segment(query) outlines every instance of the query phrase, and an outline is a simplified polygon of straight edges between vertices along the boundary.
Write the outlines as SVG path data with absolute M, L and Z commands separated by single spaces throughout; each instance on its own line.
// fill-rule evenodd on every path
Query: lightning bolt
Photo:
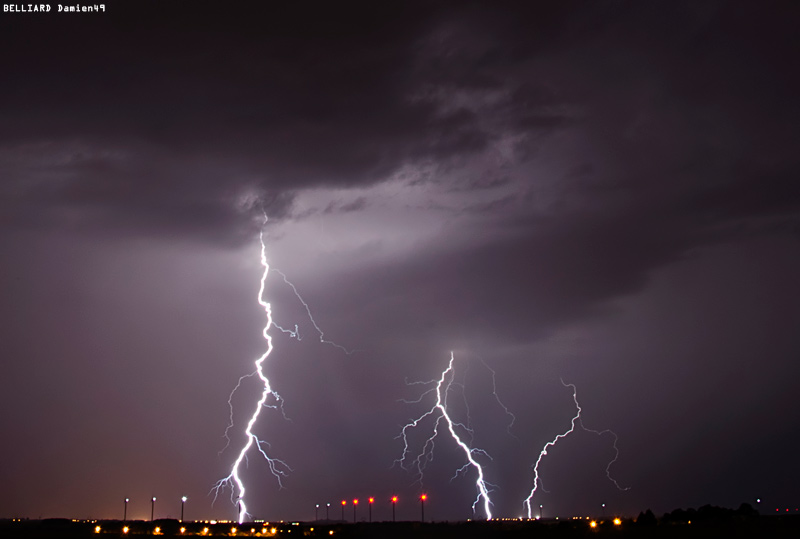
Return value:
M 518 438 L 512 433 L 511 429 L 516 421 L 516 417 L 506 406 L 501 400 L 497 392 L 496 371 L 489 366 L 483 359 L 480 359 L 481 363 L 491 372 L 492 386 L 492 393 L 497 403 L 503 410 L 506 415 L 511 418 L 506 430 L 511 437 Z
M 321 343 L 329 345 L 339 349 L 348 355 L 354 354 L 354 350 L 350 350 L 334 342 L 324 338 L 324 333 L 314 319 L 308 304 L 302 297 L 296 287 L 281 270 L 273 268 L 271 270 L 281 276 L 283 280 L 292 290 L 297 298 L 304 307 L 308 317 L 318 334 Z M 294 330 L 284 328 L 273 323 L 276 328 L 296 339 L 301 340 L 298 326 L 295 323 Z
M 257 300 L 265 312 L 267 321 L 262 333 L 267 345 L 265 351 L 255 362 L 255 372 L 241 377 L 227 401 L 231 407 L 231 421 L 225 432 L 225 436 L 229 442 L 228 433 L 233 424 L 233 416 L 231 400 L 235 391 L 239 388 L 244 379 L 257 375 L 262 384 L 261 396 L 257 403 L 245 429 L 247 441 L 240 451 L 233 464 L 230 474 L 217 482 L 213 488 L 215 501 L 220 489 L 231 488 L 231 501 L 238 504 L 238 520 L 241 524 L 249 514 L 245 502 L 245 486 L 240 476 L 240 467 L 247 457 L 248 451 L 254 446 L 264 458 L 268 464 L 271 472 L 277 479 L 282 488 L 282 479 L 291 469 L 284 461 L 270 457 L 265 449 L 269 444 L 259 439 L 253 432 L 253 428 L 256 423 L 263 408 L 268 407 L 282 407 L 283 400 L 277 392 L 272 389 L 270 382 L 264 373 L 264 363 L 270 355 L 273 349 L 272 338 L 268 331 L 273 324 L 270 304 L 263 299 L 266 282 L 269 271 L 269 265 L 266 259 L 266 246 L 264 241 L 263 228 L 260 234 L 261 251 L 260 260 L 264 269 L 260 282 L 260 287 Z
M 474 512 L 479 503 L 483 500 L 483 509 L 487 519 L 492 520 L 490 493 L 491 484 L 486 482 L 483 467 L 476 459 L 476 455 L 483 455 L 491 460 L 487 452 L 481 449 L 470 447 L 457 432 L 457 427 L 472 436 L 473 432 L 469 426 L 453 420 L 447 410 L 447 398 L 453 385 L 461 385 L 454 383 L 454 355 L 452 351 L 448 366 L 442 373 L 439 379 L 426 382 L 415 382 L 408 385 L 434 385 L 436 386 L 426 391 L 416 401 L 403 401 L 410 403 L 419 403 L 427 394 L 436 393 L 436 402 L 430 409 L 417 418 L 404 425 L 398 438 L 402 438 L 404 443 L 402 456 L 394 462 L 407 470 L 416 467 L 418 480 L 422 482 L 423 472 L 428 463 L 433 460 L 433 452 L 435 440 L 439 433 L 440 426 L 444 421 L 452 438 L 463 452 L 467 462 L 455 472 L 453 479 L 459 475 L 466 472 L 469 467 L 474 468 L 478 475 L 475 483 L 478 494 L 472 506 Z M 424 442 L 421 452 L 412 461 L 410 465 L 405 464 L 411 452 L 409 445 L 408 435 L 411 430 L 419 426 L 426 418 L 433 418 L 434 422 L 432 435 Z
M 265 352 L 255 361 L 255 370 L 248 374 L 241 376 L 228 397 L 229 413 L 229 422 L 223 435 L 227 442 L 220 454 L 230 446 L 229 432 L 234 427 L 233 397 L 246 378 L 258 377 L 262 385 L 261 397 L 258 401 L 245 429 L 247 441 L 240 451 L 232 466 L 230 474 L 217 482 L 212 489 L 215 501 L 221 489 L 231 488 L 231 502 L 238 505 L 238 520 L 241 524 L 249 515 L 244 499 L 246 489 L 239 473 L 242 463 L 247 461 L 247 453 L 254 446 L 267 462 L 271 472 L 276 478 L 280 487 L 283 488 L 282 480 L 291 470 L 287 463 L 277 458 L 270 457 L 266 450 L 270 445 L 253 434 L 253 429 L 263 408 L 280 409 L 283 418 L 288 420 L 284 410 L 282 397 L 272 387 L 264 372 L 264 364 L 273 350 L 272 338 L 268 330 L 273 327 L 297 340 L 301 340 L 298 324 L 294 324 L 294 329 L 284 328 L 273 321 L 271 306 L 264 298 L 267 277 L 271 271 L 278 274 L 291 289 L 304 308 L 313 326 L 318 333 L 321 343 L 336 347 L 349 355 L 354 352 L 332 341 L 326 340 L 323 332 L 313 317 L 308 303 L 304 300 L 295 286 L 283 272 L 269 266 L 266 257 L 266 245 L 264 239 L 264 227 L 268 220 L 265 212 L 264 219 L 259 238 L 261 246 L 260 259 L 263 268 L 257 300 L 265 312 L 267 321 L 262 333 L 267 344 Z
M 576 413 L 571 421 L 570 428 L 566 431 L 555 436 L 551 441 L 547 442 L 539 454 L 537 460 L 533 466 L 534 480 L 534 484 L 530 493 L 523 503 L 523 507 L 527 509 L 528 518 L 532 518 L 532 499 L 538 487 L 541 486 L 542 490 L 546 492 L 539 476 L 539 467 L 543 459 L 548 453 L 548 449 L 554 447 L 560 439 L 567 437 L 570 434 L 578 427 L 585 431 L 601 436 L 608 433 L 612 435 L 614 440 L 612 445 L 615 451 L 614 457 L 608 464 L 606 468 L 606 476 L 619 490 L 627 490 L 631 487 L 621 487 L 619 483 L 611 476 L 610 470 L 612 465 L 618 460 L 619 454 L 619 450 L 617 445 L 618 437 L 612 430 L 608 429 L 601 431 L 590 429 L 584 426 L 581 418 L 582 410 L 577 398 L 577 387 L 573 384 L 568 384 L 561 380 L 562 385 L 571 388 L 574 403 L 576 407 Z

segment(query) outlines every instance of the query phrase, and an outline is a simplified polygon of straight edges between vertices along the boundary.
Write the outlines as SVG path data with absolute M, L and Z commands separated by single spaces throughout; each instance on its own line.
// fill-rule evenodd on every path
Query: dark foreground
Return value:
M 623 520 L 616 525 L 612 520 L 597 521 L 594 528 L 589 520 L 511 521 L 436 523 L 402 522 L 396 523 L 366 523 L 350 524 L 331 522 L 303 523 L 247 523 L 240 525 L 187 522 L 183 524 L 175 520 L 161 520 L 153 522 L 89 521 L 73 521 L 65 519 L 27 520 L 0 520 L 0 537 L 43 539 L 70 539 L 142 536 L 273 537 L 277 539 L 323 538 L 336 539 L 393 539 L 416 538 L 422 539 L 519 538 L 585 538 L 589 539 L 666 538 L 800 537 L 800 516 L 756 516 L 684 521 L 664 520 L 640 522 L 633 520 Z

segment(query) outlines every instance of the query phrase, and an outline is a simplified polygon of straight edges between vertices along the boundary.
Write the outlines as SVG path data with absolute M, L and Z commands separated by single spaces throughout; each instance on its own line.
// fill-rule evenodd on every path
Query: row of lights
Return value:
M 398 496 L 394 495 L 390 500 L 392 507 L 392 522 L 396 521 L 396 504 L 398 500 Z M 419 497 L 421 505 L 421 519 L 424 523 L 424 505 L 427 498 L 427 494 L 423 494 Z M 360 499 L 352 499 L 353 511 L 353 522 L 355 523 L 357 518 L 356 511 Z M 374 497 L 368 497 L 369 517 L 369 522 L 372 522 L 372 505 L 374 502 Z M 342 520 L 345 520 L 344 510 L 347 504 L 346 500 L 341 500 L 342 516 Z M 319 520 L 319 513 L 320 504 L 315 504 L 315 520 Z M 330 519 L 329 511 L 332 503 L 326 503 L 326 520 Z
M 185 504 L 188 499 L 187 496 L 181 496 L 181 514 L 180 521 L 183 522 L 184 518 L 184 512 Z M 123 521 L 127 521 L 127 510 L 130 499 L 126 497 L 124 500 L 124 506 Z M 151 512 L 150 521 L 154 520 L 154 506 L 157 499 L 154 495 L 151 499 Z
M 262 528 L 260 532 L 261 535 L 265 535 L 269 534 L 274 535 L 278 532 L 276 528 L 266 529 L 268 528 Z M 154 535 L 161 535 L 162 531 L 160 527 L 154 527 Z M 204 527 L 200 535 L 207 535 L 210 531 L 208 527 Z M 128 534 L 131 529 L 127 526 L 122 528 L 122 534 Z M 236 527 L 231 527 L 231 534 L 235 535 L 238 531 Z M 99 534 L 102 530 L 101 526 L 96 526 L 94 531 Z M 183 535 L 186 531 L 186 527 L 181 527 L 179 531 Z M 252 528 L 249 533 L 256 534 L 256 528 Z M 329 535 L 333 535 L 332 530 Z M 310 531 L 314 531 L 312 527 Z
M 598 526 L 598 522 L 596 520 L 592 520 L 589 524 L 590 527 L 594 529 Z M 620 518 L 615 518 L 612 523 L 616 526 L 620 526 L 622 522 Z M 161 529 L 159 526 L 154 529 L 154 535 L 161 535 Z M 207 535 L 209 531 L 209 527 L 204 527 L 200 535 Z M 235 527 L 231 527 L 231 535 L 235 535 L 239 530 Z M 129 534 L 129 527 L 125 526 L 122 530 L 123 534 Z M 276 528 L 272 528 L 268 530 L 271 535 L 275 535 L 277 531 Z M 100 525 L 96 526 L 94 531 L 99 534 L 102 530 Z M 268 531 L 267 528 L 261 528 L 261 535 L 266 535 Z M 420 498 L 424 508 L 424 502 L 427 496 L 423 494 Z M 180 533 L 184 534 L 186 530 L 185 526 L 180 528 Z M 250 530 L 251 535 L 252 534 L 256 533 L 255 527 Z M 357 505 L 358 499 L 354 500 L 354 505 Z M 342 506 L 346 505 L 346 501 L 342 501 Z M 328 534 L 333 535 L 333 529 Z M 370 497 L 370 504 L 374 500 Z M 313 531 L 312 527 L 309 531 Z

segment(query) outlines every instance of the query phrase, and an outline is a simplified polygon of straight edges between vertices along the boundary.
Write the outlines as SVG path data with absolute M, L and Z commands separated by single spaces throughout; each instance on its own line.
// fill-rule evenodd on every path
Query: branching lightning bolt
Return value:
M 229 421 L 224 433 L 226 444 L 220 454 L 230 446 L 229 432 L 234 427 L 233 397 L 245 379 L 258 376 L 262 384 L 262 393 L 250 418 L 245 429 L 247 441 L 240 451 L 232 467 L 230 474 L 216 483 L 212 490 L 215 501 L 221 488 L 231 487 L 231 501 L 238 504 L 238 519 L 240 523 L 249 515 L 244 499 L 245 487 L 239 473 L 242 463 L 247 461 L 247 453 L 254 446 L 265 459 L 271 472 L 276 478 L 280 487 L 283 487 L 282 479 L 292 470 L 284 461 L 269 456 L 265 448 L 269 447 L 268 443 L 258 438 L 253 432 L 253 428 L 257 422 L 262 408 L 279 408 L 284 419 L 288 419 L 284 411 L 282 398 L 272 387 L 263 370 L 264 364 L 273 349 L 272 337 L 269 333 L 270 328 L 274 327 L 293 338 L 301 340 L 297 323 L 293 329 L 284 328 L 273 321 L 271 305 L 264 300 L 266 281 L 270 271 L 279 274 L 304 307 L 309 319 L 319 335 L 320 342 L 336 347 L 349 355 L 354 352 L 334 342 L 324 339 L 324 333 L 314 319 L 309 306 L 294 285 L 283 272 L 269 266 L 266 257 L 266 245 L 264 239 L 263 225 L 260 234 L 261 253 L 260 260 L 264 270 L 262 274 L 257 300 L 265 312 L 267 321 L 262 334 L 267 343 L 266 352 L 255 361 L 255 371 L 240 377 L 236 385 L 229 395 L 228 402 L 230 412 Z M 264 226 L 268 220 L 265 212 L 264 217 Z
M 512 419 L 507 426 L 507 430 L 508 434 L 515 438 L 517 437 L 512 433 L 511 429 L 516 421 L 516 417 L 506 406 L 500 399 L 499 395 L 497 393 L 496 372 L 481 358 L 481 363 L 491 372 L 492 386 L 492 393 L 497 403 L 503 410 L 506 415 Z
M 619 456 L 619 451 L 617 446 L 618 436 L 612 430 L 608 429 L 601 431 L 590 429 L 584 426 L 581 417 L 582 409 L 577 398 L 577 387 L 573 384 L 568 384 L 561 380 L 563 385 L 572 389 L 572 394 L 576 409 L 576 413 L 571 421 L 570 428 L 566 431 L 555 436 L 551 441 L 547 442 L 539 454 L 537 460 L 533 466 L 534 482 L 533 487 L 530 493 L 523 503 L 523 507 L 527 509 L 528 518 L 532 518 L 532 499 L 537 489 L 541 486 L 542 490 L 546 492 L 539 476 L 539 467 L 543 459 L 548 453 L 548 449 L 554 447 L 559 440 L 566 437 L 578 427 L 585 431 L 595 434 L 599 436 L 609 433 L 613 436 L 613 447 L 615 451 L 614 457 L 608 464 L 605 471 L 608 479 L 620 490 L 627 490 L 631 487 L 621 487 L 617 480 L 612 477 L 610 471 L 611 466 L 616 462 Z
M 314 319 L 309 306 L 305 300 L 304 300 L 295 286 L 287 277 L 283 272 L 274 268 L 271 270 L 281 276 L 283 280 L 293 291 L 295 295 L 305 309 L 308 317 L 318 334 L 321 343 L 330 345 L 341 350 L 348 355 L 351 355 L 354 351 L 346 348 L 334 342 L 324 338 L 324 333 Z M 295 323 L 294 330 L 286 329 L 273 323 L 274 326 L 281 331 L 290 335 L 290 336 L 301 340 L 298 327 Z
M 435 385 L 435 387 L 426 391 L 415 401 L 405 402 L 421 402 L 426 395 L 436 392 L 436 401 L 434 406 L 422 415 L 403 426 L 401 433 L 398 437 L 403 439 L 404 445 L 402 456 L 394 462 L 405 469 L 416 468 L 418 479 L 421 484 L 424 468 L 433 458 L 433 452 L 435 440 L 439 433 L 440 424 L 444 421 L 451 436 L 464 453 L 467 462 L 455 472 L 454 478 L 463 473 L 470 467 L 474 468 L 477 472 L 476 486 L 478 493 L 473 505 L 473 511 L 483 499 L 483 509 L 487 519 L 492 520 L 491 508 L 492 504 L 489 496 L 491 484 L 486 482 L 483 467 L 475 458 L 477 454 L 492 459 L 483 449 L 470 447 L 457 432 L 457 427 L 462 429 L 472 436 L 473 432 L 469 426 L 462 423 L 453 421 L 447 410 L 447 397 L 454 383 L 454 355 L 451 351 L 451 356 L 448 366 L 442 373 L 440 379 L 427 382 L 416 382 L 410 385 Z M 429 417 L 434 418 L 433 434 L 424 442 L 421 452 L 412 461 L 410 465 L 405 465 L 410 453 L 408 435 L 410 430 L 415 428 L 424 420 Z
M 261 247 L 261 264 L 264 269 L 260 282 L 260 287 L 258 295 L 258 302 L 264 309 L 267 320 L 262 334 L 267 344 L 265 352 L 255 361 L 256 372 L 241 377 L 228 400 L 229 406 L 234 392 L 239 388 L 243 379 L 257 375 L 263 384 L 261 396 L 257 403 L 254 411 L 247 424 L 245 431 L 247 441 L 240 451 L 232 467 L 230 474 L 217 482 L 213 490 L 215 494 L 215 501 L 220 489 L 227 487 L 231 487 L 231 499 L 234 503 L 238 502 L 238 520 L 240 524 L 249 515 L 245 502 L 245 487 L 239 473 L 242 463 L 246 460 L 248 451 L 255 445 L 257 449 L 267 462 L 272 473 L 277 479 L 282 488 L 282 478 L 292 469 L 283 461 L 269 456 L 264 447 L 269 445 L 257 437 L 253 432 L 253 428 L 259 417 L 262 408 L 282 406 L 282 400 L 279 394 L 271 388 L 270 382 L 264 373 L 263 367 L 273 348 L 272 340 L 269 330 L 272 325 L 272 314 L 270 304 L 263 299 L 266 280 L 270 269 L 266 259 L 266 248 L 262 230 L 260 235 Z M 231 412 L 231 422 L 224 433 L 229 442 L 228 433 L 233 423 L 232 410 Z M 274 400 L 274 404 L 269 404 L 270 397 Z

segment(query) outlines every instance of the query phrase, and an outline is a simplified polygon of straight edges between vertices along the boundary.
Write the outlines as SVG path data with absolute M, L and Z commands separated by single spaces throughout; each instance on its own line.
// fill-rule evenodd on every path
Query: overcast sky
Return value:
M 129 518 L 148 518 L 153 495 L 156 517 L 179 517 L 181 496 L 187 495 L 186 518 L 236 518 L 229 490 L 212 503 L 211 487 L 229 473 L 261 390 L 255 377 L 246 378 L 227 406 L 230 392 L 264 351 L 259 231 L 263 228 L 267 260 L 296 286 L 327 339 L 355 352 L 323 343 L 301 303 L 277 271 L 267 274 L 265 296 L 280 327 L 298 327 L 301 341 L 272 328 L 274 349 L 263 368 L 284 402 L 284 414 L 265 407 L 254 430 L 291 469 L 281 487 L 254 450 L 242 472 L 253 518 L 313 520 L 315 504 L 332 503 L 330 518 L 341 518 L 341 499 L 361 499 L 376 498 L 373 519 L 391 519 L 390 495 L 398 494 L 397 519 L 419 519 L 418 495 L 427 492 L 426 517 L 435 520 L 475 518 L 475 470 L 452 477 L 467 461 L 442 427 L 423 477 L 394 462 L 403 456 L 402 426 L 436 404 L 420 381 L 438 379 L 454 352 L 454 380 L 447 402 L 455 420 L 467 425 L 490 484 L 494 516 L 519 516 L 534 484 L 533 466 L 545 444 L 568 429 L 577 410 L 568 384 L 575 384 L 585 429 L 618 434 L 616 462 L 612 434 L 577 429 L 544 456 L 532 504 L 547 517 L 607 513 L 664 512 L 678 507 L 751 503 L 766 513 L 799 505 L 800 408 L 796 403 L 800 353 L 800 141 L 799 12 L 791 2 L 410 2 L 226 3 L 205 11 L 190 1 L 117 0 L 98 13 L 0 13 L 0 343 L 1 517 L 121 518 L 127 496 Z M 433 426 L 423 421 L 409 437 L 411 456 L 419 453 Z M 229 447 L 223 436 L 232 417 Z

